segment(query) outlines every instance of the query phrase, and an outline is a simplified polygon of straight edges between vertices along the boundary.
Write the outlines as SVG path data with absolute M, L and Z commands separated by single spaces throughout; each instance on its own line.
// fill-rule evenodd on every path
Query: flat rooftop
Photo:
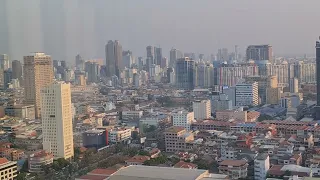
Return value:
M 194 180 L 198 179 L 200 175 L 205 174 L 209 174 L 207 170 L 193 169 L 176 168 L 168 167 L 145 166 L 140 166 L 139 165 L 135 166 L 129 166 L 125 168 L 119 170 L 115 173 L 109 177 L 109 180 Z

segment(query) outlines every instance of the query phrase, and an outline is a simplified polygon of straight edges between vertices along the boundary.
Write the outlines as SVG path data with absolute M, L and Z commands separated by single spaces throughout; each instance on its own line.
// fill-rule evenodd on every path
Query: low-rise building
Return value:
M 247 176 L 247 168 L 248 166 L 247 161 L 243 160 L 225 160 L 219 163 L 219 173 L 220 173 L 224 174 L 229 175 L 230 178 L 233 179 L 246 178 Z
M 165 134 L 165 144 L 166 152 L 172 152 L 183 151 L 187 151 L 187 143 L 194 140 L 194 136 L 193 133 L 186 130 L 182 127 L 176 127 L 174 126 L 167 129 L 164 134 Z
M 45 165 L 52 164 L 53 162 L 53 154 L 45 151 L 46 150 L 41 150 L 43 151 L 39 151 L 30 155 L 29 155 L 28 159 L 28 163 L 29 171 L 30 172 L 38 173 L 43 171 L 42 167 Z
M 22 118 L 35 119 L 35 109 L 34 105 L 15 105 L 11 106 L 7 106 L 5 109 L 5 114 L 8 116 L 17 117 Z
M 177 111 L 179 112 L 176 112 L 172 114 L 173 120 L 173 126 L 183 127 L 187 130 L 190 130 L 191 129 L 191 125 L 194 119 L 194 112 L 181 111 Z
M 144 162 L 151 159 L 150 158 L 149 156 L 143 156 L 137 155 L 125 161 L 125 164 L 128 165 L 143 165 Z
M 122 118 L 123 120 L 136 119 L 140 119 L 143 115 L 143 111 L 122 111 Z
M 126 129 L 127 128 L 114 128 L 116 129 L 112 129 L 108 131 L 108 139 L 109 143 L 113 144 L 122 143 L 126 142 L 131 139 L 131 135 L 132 131 L 130 128 Z
M 12 180 L 16 179 L 18 173 L 17 170 L 17 162 L 11 161 L 9 161 L 5 158 L 0 158 L 0 179 L 7 180 Z

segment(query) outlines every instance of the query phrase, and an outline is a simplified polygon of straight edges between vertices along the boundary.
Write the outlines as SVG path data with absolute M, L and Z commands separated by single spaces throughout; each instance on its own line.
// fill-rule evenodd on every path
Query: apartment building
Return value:
M 254 179 L 257 180 L 265 180 L 267 175 L 267 173 L 270 167 L 269 155 L 268 154 L 260 153 L 262 154 L 258 154 L 258 155 L 254 161 Z
M 114 128 L 116 129 L 109 130 L 108 133 L 108 137 L 109 143 L 113 144 L 122 143 L 127 141 L 131 138 L 131 134 L 132 130 L 128 128 L 129 129 L 123 128 Z
M 179 112 L 176 112 L 172 114 L 173 120 L 173 126 L 183 127 L 187 130 L 190 130 L 192 122 L 193 122 L 194 118 L 194 112 L 181 111 L 177 111 Z
M 227 175 L 232 179 L 246 178 L 247 176 L 247 170 L 248 164 L 246 160 L 225 160 L 220 163 L 218 169 L 219 169 L 219 173 Z
M 17 162 L 13 161 L 9 161 L 5 158 L 0 158 L 0 179 L 7 180 L 12 180 L 16 179 L 18 173 L 17 170 Z
M 193 104 L 194 118 L 197 119 L 201 120 L 210 118 L 211 116 L 211 101 L 209 100 L 196 100 L 198 101 L 194 101 Z
M 182 151 L 186 151 L 187 146 L 187 143 L 194 140 L 194 134 L 188 131 L 183 127 L 178 127 L 174 126 L 167 129 L 166 130 L 164 134 L 165 134 L 165 142 L 166 152 L 173 152 Z
M 28 158 L 28 162 L 29 172 L 34 173 L 39 173 L 43 171 L 42 167 L 45 165 L 52 164 L 53 162 L 53 154 L 48 152 L 44 150 L 42 150 L 35 153 L 31 154 L 30 154 Z

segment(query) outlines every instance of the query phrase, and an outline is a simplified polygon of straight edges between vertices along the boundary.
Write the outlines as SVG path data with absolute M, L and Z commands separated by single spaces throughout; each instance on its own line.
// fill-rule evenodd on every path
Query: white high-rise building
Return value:
M 10 67 L 10 63 L 9 56 L 5 54 L 0 54 L 0 69 L 5 70 L 9 69 Z
M 265 180 L 267 175 L 267 171 L 268 171 L 270 167 L 270 163 L 268 154 L 258 154 L 258 155 L 254 161 L 254 179 L 257 180 Z
M 210 118 L 211 116 L 211 101 L 209 100 L 196 100 L 198 101 L 194 101 L 193 104 L 194 118 L 197 119 L 201 120 Z
M 48 151 L 52 153 L 57 158 L 63 158 L 68 159 L 72 158 L 74 154 L 73 139 L 72 117 L 73 113 L 72 114 L 71 92 L 69 83 L 59 82 L 54 82 L 54 83 L 46 87 L 41 90 L 41 105 L 42 121 L 43 143 L 43 149 Z
M 252 82 L 254 83 L 241 83 L 236 85 L 236 106 L 255 106 L 259 104 L 258 87 L 258 83 L 256 82 Z
M 190 130 L 191 128 L 191 124 L 194 119 L 194 112 L 181 111 L 177 111 L 179 112 L 173 113 L 173 126 L 178 126 L 183 127 L 187 130 Z

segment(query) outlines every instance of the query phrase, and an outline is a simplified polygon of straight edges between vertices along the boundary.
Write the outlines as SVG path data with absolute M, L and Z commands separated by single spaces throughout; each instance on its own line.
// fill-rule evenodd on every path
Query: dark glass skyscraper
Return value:
M 183 58 L 181 58 L 176 61 L 175 71 L 176 73 L 176 87 L 179 89 L 190 90 L 194 89 L 194 84 L 193 75 L 195 66 L 195 62 L 187 57 Z
M 317 88 L 317 104 L 315 108 L 316 114 L 316 120 L 320 120 L 320 41 L 316 41 L 316 72 Z

